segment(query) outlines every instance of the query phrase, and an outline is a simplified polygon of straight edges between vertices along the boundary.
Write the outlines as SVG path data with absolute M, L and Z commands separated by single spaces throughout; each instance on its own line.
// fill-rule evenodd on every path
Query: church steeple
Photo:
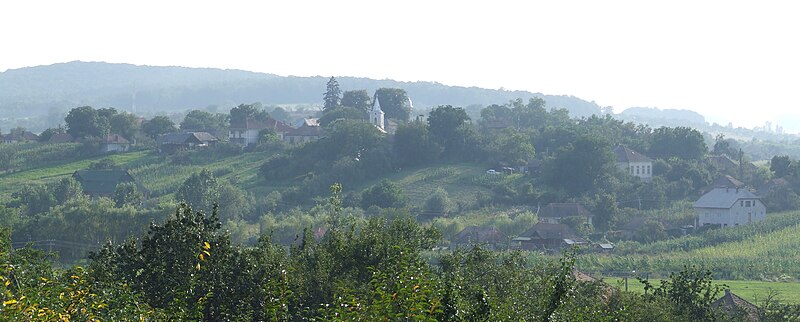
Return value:
M 370 123 L 374 125 L 383 131 L 385 127 L 385 114 L 382 110 L 376 93 L 373 100 L 373 105 L 372 109 L 370 113 Z

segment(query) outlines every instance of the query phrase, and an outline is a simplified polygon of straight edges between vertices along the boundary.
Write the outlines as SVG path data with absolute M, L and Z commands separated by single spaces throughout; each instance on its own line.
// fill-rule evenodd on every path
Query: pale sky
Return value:
M 793 1 L 438 1 L 140 1 L 27 1 L 0 2 L 0 70 L 78 60 L 195 67 L 232 68 L 283 75 L 314 76 L 353 76 L 410 81 L 421 80 L 456 85 L 526 90 L 548 94 L 568 94 L 615 108 L 616 113 L 630 106 L 691 109 L 706 115 L 710 121 L 734 121 L 734 125 L 751 127 L 769 121 L 779 124 L 792 118 L 800 123 L 800 104 L 796 98 L 800 83 L 800 3 Z

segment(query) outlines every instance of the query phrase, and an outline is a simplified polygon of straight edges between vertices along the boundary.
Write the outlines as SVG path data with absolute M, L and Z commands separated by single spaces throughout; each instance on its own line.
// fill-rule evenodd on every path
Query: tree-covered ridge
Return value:
M 58 64 L 10 70 L 0 73 L 0 108 L 7 117 L 17 117 L 47 115 L 53 108 L 61 112 L 76 106 L 88 105 L 104 107 L 109 106 L 127 109 L 135 105 L 138 112 L 150 112 L 179 111 L 188 108 L 204 108 L 210 105 L 224 106 L 241 102 L 261 102 L 265 104 L 307 104 L 319 102 L 320 88 L 324 88 L 329 79 L 324 77 L 308 77 L 282 76 L 233 70 L 200 68 L 136 66 L 127 64 L 114 64 L 94 62 L 71 62 Z M 379 88 L 404 88 L 418 106 L 427 107 L 442 104 L 468 105 L 473 104 L 487 105 L 520 97 L 527 99 L 533 97 L 544 97 L 551 105 L 569 109 L 574 115 L 587 116 L 599 111 L 598 105 L 570 96 L 558 96 L 520 91 L 510 91 L 450 86 L 429 82 L 403 82 L 350 77 L 337 77 L 341 88 L 367 88 L 370 93 Z

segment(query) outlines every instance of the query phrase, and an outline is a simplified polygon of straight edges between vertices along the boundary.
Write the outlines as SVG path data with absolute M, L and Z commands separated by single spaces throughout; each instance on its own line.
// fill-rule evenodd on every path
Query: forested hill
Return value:
M 228 70 L 204 68 L 166 67 L 142 66 L 96 62 L 70 62 L 50 65 L 15 69 L 0 73 L 0 111 L 7 117 L 17 118 L 64 111 L 77 106 L 116 107 L 128 111 L 134 104 L 134 91 L 136 111 L 141 113 L 201 108 L 216 105 L 225 107 L 243 103 L 260 102 L 264 104 L 321 104 L 322 94 L 328 76 L 305 77 L 281 76 L 237 70 Z M 528 99 L 535 96 L 544 98 L 550 107 L 567 108 L 572 116 L 586 116 L 599 112 L 599 105 L 571 96 L 557 96 L 521 91 L 510 91 L 451 86 L 429 82 L 401 82 L 390 80 L 379 80 L 336 76 L 343 90 L 364 89 L 371 91 L 381 87 L 393 87 L 405 89 L 417 107 L 426 108 L 442 104 L 449 104 L 458 106 L 500 104 L 516 98 Z

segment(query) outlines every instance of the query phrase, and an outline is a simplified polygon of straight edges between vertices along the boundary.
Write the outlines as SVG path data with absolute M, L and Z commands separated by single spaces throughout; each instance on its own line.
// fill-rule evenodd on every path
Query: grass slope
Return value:
M 704 241 L 705 246 L 667 249 L 661 248 L 661 252 L 644 254 L 639 253 L 609 256 L 590 254 L 582 256 L 578 259 L 580 269 L 598 272 L 627 272 L 635 270 L 639 272 L 652 272 L 659 275 L 681 270 L 685 265 L 694 265 L 710 269 L 717 278 L 732 279 L 775 280 L 800 279 L 800 226 L 797 222 L 800 217 L 800 212 L 774 214 L 764 222 L 743 226 L 738 230 L 708 231 L 706 235 L 729 238 L 727 242 L 718 242 L 713 239 Z M 675 245 L 681 245 L 681 239 L 690 240 L 703 239 L 702 236 L 687 236 L 676 240 Z M 775 227 L 775 223 L 787 223 L 782 227 Z M 732 232 L 738 233 L 731 236 L 724 236 Z M 759 230 L 765 227 L 770 229 Z
M 785 303 L 800 304 L 800 283 L 794 282 L 745 281 L 738 280 L 714 280 L 715 284 L 728 288 L 734 293 L 755 304 L 760 304 L 772 293 L 777 294 L 777 299 Z M 633 278 L 629 278 L 628 283 L 628 290 L 637 293 L 644 293 L 644 284 Z M 625 289 L 624 278 L 605 278 L 604 281 L 609 284 L 623 290 Z M 652 282 L 659 283 L 658 281 L 650 281 Z

